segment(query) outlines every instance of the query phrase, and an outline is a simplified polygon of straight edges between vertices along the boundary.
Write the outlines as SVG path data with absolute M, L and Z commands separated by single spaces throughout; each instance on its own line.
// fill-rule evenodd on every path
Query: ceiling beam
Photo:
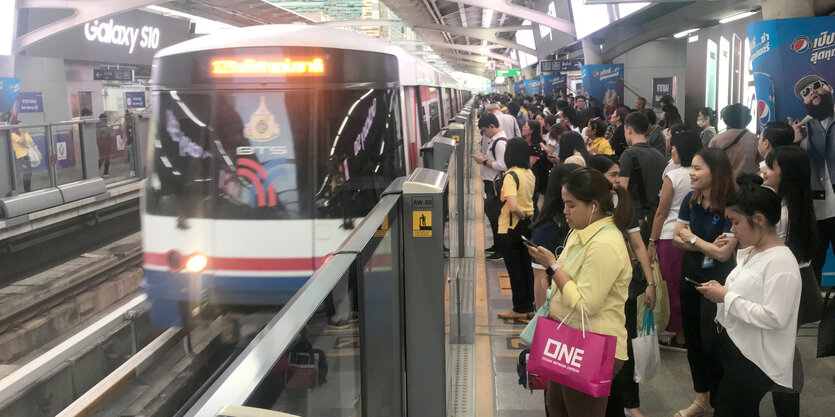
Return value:
M 437 31 L 446 32 L 461 36 L 468 36 L 473 39 L 484 40 L 533 55 L 537 56 L 536 50 L 505 39 L 500 38 L 495 34 L 502 32 L 520 30 L 531 30 L 532 26 L 505 27 L 499 28 L 465 28 L 461 27 L 428 23 L 417 23 L 411 24 L 400 21 L 380 20 L 345 20 L 343 21 L 331 21 L 318 23 L 318 25 L 338 27 L 371 26 L 389 26 L 393 22 L 399 25 L 405 24 L 414 29 L 432 30 Z
M 486 46 L 478 45 L 470 45 L 452 44 L 440 42 L 428 42 L 406 41 L 392 41 L 392 43 L 400 45 L 411 45 L 415 44 L 422 45 L 427 45 L 434 48 L 432 49 L 443 48 L 478 53 L 485 57 L 503 61 L 516 66 L 520 65 L 519 61 L 507 56 L 492 52 L 491 49 L 497 47 L 504 48 L 503 46 L 497 45 Z
M 559 18 L 550 16 L 546 14 L 526 7 L 510 3 L 506 0 L 453 0 L 467 5 L 492 9 L 496 12 L 498 12 L 528 20 L 535 23 L 546 26 L 561 32 L 576 36 L 574 24 L 566 20 Z

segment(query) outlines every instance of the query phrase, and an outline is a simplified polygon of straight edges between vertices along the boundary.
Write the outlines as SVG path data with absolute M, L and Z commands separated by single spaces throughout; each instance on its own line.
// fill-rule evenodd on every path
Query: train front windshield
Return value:
M 153 172 L 149 180 L 147 210 L 151 214 L 185 217 L 256 219 L 303 219 L 307 218 L 361 216 L 370 209 L 389 182 L 404 172 L 403 168 L 398 95 L 395 89 L 346 89 L 326 92 L 304 91 L 240 91 L 194 92 L 160 91 L 154 93 L 155 131 L 153 154 Z

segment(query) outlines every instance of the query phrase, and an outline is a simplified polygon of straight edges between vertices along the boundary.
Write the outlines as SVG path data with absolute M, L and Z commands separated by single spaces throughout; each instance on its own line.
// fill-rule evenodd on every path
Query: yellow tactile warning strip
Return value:
M 483 216 L 482 181 L 475 181 L 475 202 L 474 206 L 475 214 L 476 247 L 475 251 L 476 271 L 475 275 L 476 305 L 476 314 L 475 318 L 476 328 L 489 326 L 488 296 L 486 276 L 485 253 L 484 255 L 485 242 Z M 475 340 L 476 354 L 476 382 L 475 415 L 481 417 L 493 417 L 495 409 L 494 392 L 493 358 L 492 354 L 491 339 L 489 335 L 477 335 Z M 480 178 L 480 169 L 476 169 L 476 178 Z
M 504 295 L 512 295 L 510 282 L 509 275 L 506 271 L 502 271 L 498 273 L 498 279 L 500 284 L 501 294 Z

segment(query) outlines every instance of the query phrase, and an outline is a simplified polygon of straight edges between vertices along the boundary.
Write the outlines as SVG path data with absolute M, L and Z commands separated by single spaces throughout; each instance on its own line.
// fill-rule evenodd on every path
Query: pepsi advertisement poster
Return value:
M 596 101 L 602 104 L 604 110 L 607 115 L 611 115 L 622 101 L 624 94 L 624 64 L 602 64 L 600 65 L 585 65 L 581 66 L 582 82 L 586 93 Z
M 811 100 L 815 92 L 826 90 L 835 80 L 835 16 L 775 20 L 750 23 L 747 27 L 756 95 L 756 108 L 760 130 L 771 121 L 786 121 L 788 116 L 795 120 L 801 120 L 808 115 L 814 115 L 824 111 L 831 112 L 833 107 L 831 90 L 829 95 L 815 104 Z
M 535 79 L 529 79 L 523 81 L 524 85 L 524 89 L 525 93 L 529 96 L 533 96 L 535 94 L 539 94 L 541 90 L 540 86 L 541 86 L 539 77 Z
M 15 119 L 18 112 L 18 97 L 20 90 L 20 78 L 0 78 L 0 123 L 9 123 Z
M 559 94 L 559 92 L 567 88 L 567 75 L 560 75 L 554 74 L 552 75 L 545 75 L 540 77 L 541 84 L 542 90 L 544 95 L 549 96 Z
M 514 93 L 517 94 L 524 92 L 524 82 L 522 81 L 517 82 L 513 83 L 514 89 Z

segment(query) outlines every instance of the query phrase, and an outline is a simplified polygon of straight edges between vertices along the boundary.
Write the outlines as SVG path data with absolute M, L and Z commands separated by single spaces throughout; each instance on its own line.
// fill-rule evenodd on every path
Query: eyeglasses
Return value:
M 801 90 L 800 94 L 802 98 L 804 98 L 808 96 L 814 90 L 816 90 L 826 85 L 830 85 L 828 83 L 822 80 L 818 80 L 808 85 L 803 89 Z

